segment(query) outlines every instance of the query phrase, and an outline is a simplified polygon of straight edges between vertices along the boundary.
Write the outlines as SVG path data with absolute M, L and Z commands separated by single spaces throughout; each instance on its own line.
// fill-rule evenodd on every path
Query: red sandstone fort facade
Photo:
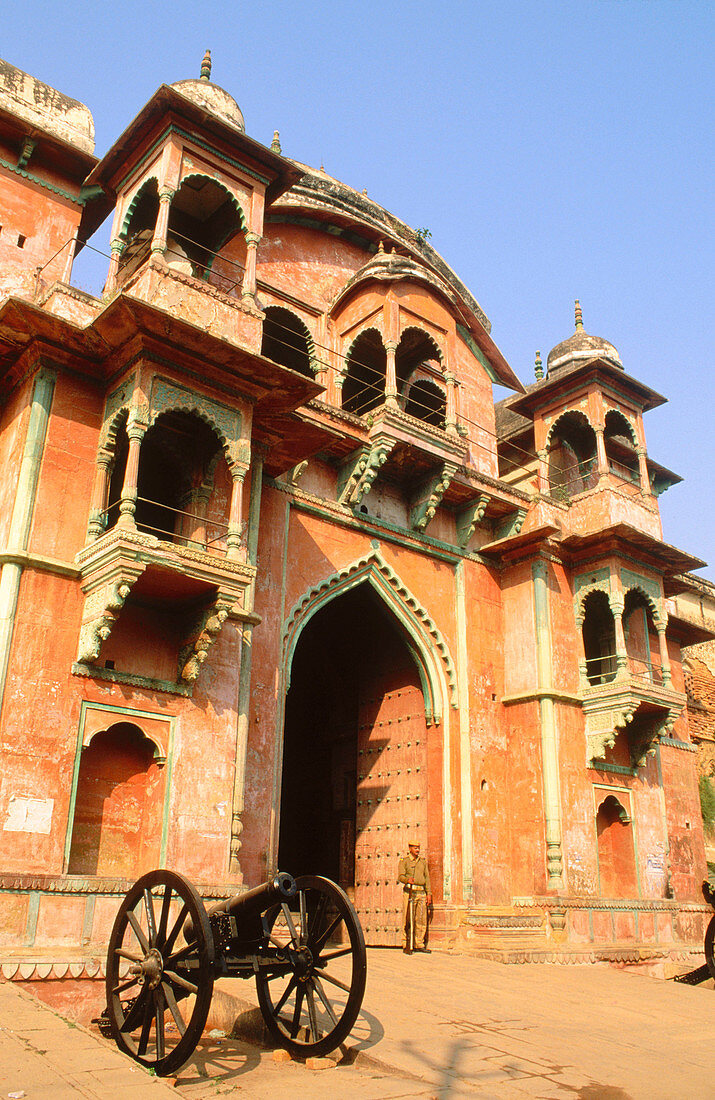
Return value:
M 432 942 L 505 958 L 660 959 L 697 950 L 706 913 L 698 891 L 706 870 L 694 748 L 689 732 L 680 646 L 702 640 L 673 603 L 700 562 L 663 541 L 657 496 L 678 478 L 648 456 L 642 415 L 665 400 L 626 372 L 613 345 L 576 327 L 525 388 L 507 364 L 475 299 L 423 237 L 348 185 L 282 156 L 277 133 L 269 148 L 246 135 L 240 109 L 209 77 L 162 86 L 99 162 L 88 109 L 0 62 L 0 957 L 3 975 L 17 979 L 95 976 L 119 896 L 141 872 L 163 864 L 189 875 L 208 898 L 263 881 L 273 869 L 322 872 L 342 883 L 354 899 L 370 944 L 396 944 L 400 899 L 395 866 L 411 835 L 428 853 L 435 893 Z M 83 241 L 112 213 L 111 259 L 100 298 L 72 288 L 72 262 Z M 495 381 L 515 394 L 494 404 Z

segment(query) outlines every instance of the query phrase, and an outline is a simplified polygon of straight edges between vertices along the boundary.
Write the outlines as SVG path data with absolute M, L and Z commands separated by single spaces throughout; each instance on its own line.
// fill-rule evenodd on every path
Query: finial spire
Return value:
M 278 130 L 274 130 L 273 139 L 270 147 L 272 152 L 279 154 L 281 154 L 281 147 Z
M 210 81 L 211 77 L 212 62 L 211 61 L 211 54 L 209 49 L 207 49 L 201 63 L 200 78 L 201 80 Z
M 575 326 L 576 330 L 583 330 L 583 325 L 582 312 L 579 299 L 575 300 Z
M 543 379 L 543 364 L 541 358 L 541 353 L 537 349 L 535 359 L 535 367 L 534 371 L 536 380 L 539 381 Z

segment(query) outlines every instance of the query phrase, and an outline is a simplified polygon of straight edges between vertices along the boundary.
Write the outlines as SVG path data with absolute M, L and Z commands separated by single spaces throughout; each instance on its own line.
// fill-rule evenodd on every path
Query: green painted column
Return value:
M 240 662 L 237 713 L 236 753 L 229 863 L 229 873 L 240 873 L 240 862 L 239 855 L 242 844 L 240 837 L 243 829 L 242 816 L 244 808 L 244 794 L 249 720 L 252 655 L 252 642 L 253 624 L 245 621 L 242 625 L 242 640 Z M 248 525 L 247 548 L 249 564 L 256 566 L 257 558 L 264 457 L 255 451 L 251 467 L 251 490 Z M 249 589 L 246 610 L 253 613 L 255 596 L 255 581 Z
M 461 807 L 461 826 L 463 897 L 465 901 L 473 901 L 473 848 L 472 829 L 473 813 L 472 790 L 472 770 L 469 719 L 469 672 L 467 641 L 467 618 L 464 567 L 464 561 L 460 560 L 455 567 L 456 597 L 456 612 L 459 670 L 458 690 L 459 706 Z
M 547 585 L 548 567 L 546 561 L 538 560 L 532 563 L 532 575 L 534 598 L 537 667 L 542 757 L 542 763 L 546 833 L 548 888 L 556 890 L 563 888 L 563 869 L 561 813 L 557 732 L 556 728 L 552 678 L 552 646 Z
M 56 373 L 42 368 L 35 379 L 24 449 L 15 495 L 6 551 L 12 553 L 25 552 L 28 544 L 50 411 L 55 387 Z M 5 562 L 0 579 L 0 713 L 3 704 L 13 632 L 23 566 L 12 562 Z

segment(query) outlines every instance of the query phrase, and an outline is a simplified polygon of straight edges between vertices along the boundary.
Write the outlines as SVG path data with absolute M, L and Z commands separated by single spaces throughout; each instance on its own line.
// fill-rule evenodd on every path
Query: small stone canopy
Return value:
M 94 154 L 94 121 L 91 113 L 85 105 L 69 97 L 0 58 L 0 110 L 4 110 L 52 137 L 89 155 Z
M 587 334 L 583 329 L 583 323 L 580 302 L 576 299 L 575 306 L 575 315 L 576 321 L 574 334 L 554 347 L 549 353 L 547 361 L 547 378 L 557 371 L 580 361 L 586 361 L 598 358 L 604 359 L 623 370 L 623 366 L 616 349 L 611 343 L 602 338 Z
M 200 107 L 232 126 L 245 133 L 244 117 L 235 99 L 221 87 L 205 79 L 187 79 L 173 83 L 171 87 Z

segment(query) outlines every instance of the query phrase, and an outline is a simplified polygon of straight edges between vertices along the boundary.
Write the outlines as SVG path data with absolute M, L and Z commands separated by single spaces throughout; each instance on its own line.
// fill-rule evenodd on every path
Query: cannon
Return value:
M 207 1020 L 216 978 L 255 978 L 258 1001 L 265 1025 L 272 1038 L 295 1056 L 325 1055 L 342 1044 L 354 1026 L 364 995 L 367 966 L 364 938 L 355 910 L 343 889 L 325 877 L 310 875 L 295 878 L 282 871 L 262 885 L 206 909 L 195 887 L 182 874 L 160 868 L 142 876 L 123 898 L 111 932 L 106 967 L 106 1006 L 102 1020 L 121 1051 L 162 1077 L 179 1069 L 195 1051 Z
M 705 964 L 689 972 L 675 976 L 674 981 L 692 985 L 697 985 L 711 978 L 715 979 L 715 913 L 710 920 L 705 932 L 704 945 Z M 702 891 L 705 901 L 715 909 L 715 887 L 714 889 L 707 880 L 702 883 Z

